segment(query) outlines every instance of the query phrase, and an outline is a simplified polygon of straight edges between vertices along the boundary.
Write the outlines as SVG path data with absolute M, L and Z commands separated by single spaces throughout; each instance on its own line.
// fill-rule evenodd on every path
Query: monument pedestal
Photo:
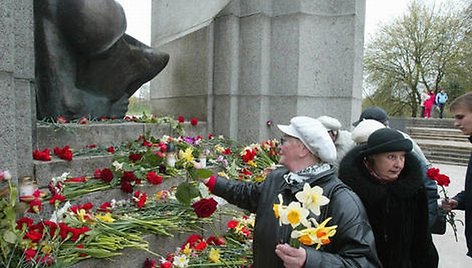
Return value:
M 338 118 L 348 130 L 361 111 L 362 66 L 365 0 L 279 1 L 236 0 L 231 2 L 216 18 L 214 22 L 207 27 L 158 48 L 172 55 L 168 67 L 151 82 L 151 94 L 152 112 L 158 115 L 169 113 L 198 117 L 209 122 L 210 131 L 243 141 L 261 140 L 278 135 L 274 127 L 267 127 L 267 122 L 287 124 L 290 118 L 297 115 L 317 116 L 328 115 Z M 153 13 L 167 1 L 154 0 Z

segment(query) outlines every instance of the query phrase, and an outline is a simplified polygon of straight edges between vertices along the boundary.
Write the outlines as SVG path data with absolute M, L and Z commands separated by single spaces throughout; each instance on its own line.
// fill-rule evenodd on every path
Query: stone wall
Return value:
M 1 0 L 0 5 L 0 112 L 2 116 L 0 116 L 0 170 L 10 170 L 14 178 L 21 176 L 33 174 L 32 163 L 32 131 L 34 122 L 34 93 L 33 89 L 34 71 L 34 49 L 33 0 Z
M 362 67 L 365 0 L 232 0 L 209 26 L 158 48 L 171 54 L 168 67 L 151 82 L 151 102 L 153 113 L 159 114 L 182 115 L 208 121 L 210 131 L 243 141 L 261 140 L 279 135 L 275 126 L 268 127 L 266 121 L 285 124 L 295 115 L 321 116 L 328 115 L 338 118 L 346 128 L 350 130 L 350 123 L 356 120 L 361 110 Z M 167 0 L 153 0 L 153 14 Z

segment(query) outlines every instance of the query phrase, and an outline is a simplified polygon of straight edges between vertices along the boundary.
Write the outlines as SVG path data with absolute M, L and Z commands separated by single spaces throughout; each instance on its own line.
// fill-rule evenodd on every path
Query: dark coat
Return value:
M 330 199 L 330 203 L 322 208 L 321 215 L 322 219 L 314 217 L 321 222 L 324 215 L 333 219 L 327 225 L 337 225 L 337 231 L 331 242 L 317 251 L 312 248 L 305 247 L 307 254 L 306 267 L 382 267 L 376 255 L 373 233 L 369 224 L 363 205 L 358 197 L 334 175 L 334 168 L 310 178 L 306 181 L 312 186 L 318 185 L 323 188 L 324 192 Z M 237 181 L 231 181 L 218 176 L 213 193 L 224 198 L 229 202 L 256 214 L 253 247 L 254 267 L 268 267 L 273 268 L 284 267 L 283 262 L 275 253 L 276 244 L 289 242 L 292 229 L 289 225 L 279 226 L 279 220 L 274 216 L 273 205 L 279 202 L 277 194 L 282 193 L 285 206 L 295 199 L 295 194 L 303 189 L 303 183 L 291 186 L 286 183 L 283 177 L 288 171 L 284 168 L 275 169 L 262 183 L 252 183 Z M 333 190 L 333 194 L 329 194 Z
M 465 186 L 464 191 L 461 192 L 453 198 L 458 201 L 457 209 L 465 210 L 465 234 L 468 250 L 467 256 L 472 257 L 472 153 L 469 160 L 467 171 L 466 173 Z M 472 144 L 472 136 L 470 136 L 469 139 Z
M 381 183 L 371 175 L 364 164 L 360 152 L 365 145 L 359 145 L 349 152 L 340 164 L 339 178 L 355 191 L 363 202 L 373 229 L 379 258 L 385 268 L 395 268 L 438 267 L 438 255 L 433 243 L 431 235 L 428 229 L 428 211 L 426 193 L 422 180 L 422 171 L 419 161 L 412 154 L 407 154 L 404 167 L 397 181 L 389 183 Z

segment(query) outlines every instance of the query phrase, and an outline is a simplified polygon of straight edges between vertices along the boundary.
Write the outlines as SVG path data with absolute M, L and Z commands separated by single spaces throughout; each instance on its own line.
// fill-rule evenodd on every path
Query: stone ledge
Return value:
M 74 149 L 81 149 L 88 145 L 95 144 L 107 147 L 121 144 L 130 141 L 135 140 L 141 135 L 148 133 L 156 137 L 164 135 L 172 135 L 170 125 L 160 125 L 148 123 L 141 123 L 125 122 L 123 123 L 92 123 L 83 125 L 77 124 L 68 124 L 58 127 L 52 125 L 38 125 L 36 129 L 36 135 L 34 149 L 41 149 L 48 148 L 52 150 L 55 147 L 63 147 L 67 145 Z M 188 123 L 184 123 L 184 130 L 187 135 L 204 135 L 207 131 L 207 122 L 199 122 L 197 126 L 193 126 Z

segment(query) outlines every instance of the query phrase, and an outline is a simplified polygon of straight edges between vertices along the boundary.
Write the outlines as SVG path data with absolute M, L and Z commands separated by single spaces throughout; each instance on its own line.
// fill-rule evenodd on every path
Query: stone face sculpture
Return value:
M 55 118 L 62 115 L 68 120 L 83 117 L 99 118 L 104 116 L 122 118 L 127 111 L 128 99 L 141 85 L 150 80 L 166 67 L 170 56 L 162 52 L 158 52 L 126 34 L 126 19 L 122 6 L 113 0 L 42 0 L 34 1 L 35 29 L 36 90 L 37 112 L 38 119 Z

